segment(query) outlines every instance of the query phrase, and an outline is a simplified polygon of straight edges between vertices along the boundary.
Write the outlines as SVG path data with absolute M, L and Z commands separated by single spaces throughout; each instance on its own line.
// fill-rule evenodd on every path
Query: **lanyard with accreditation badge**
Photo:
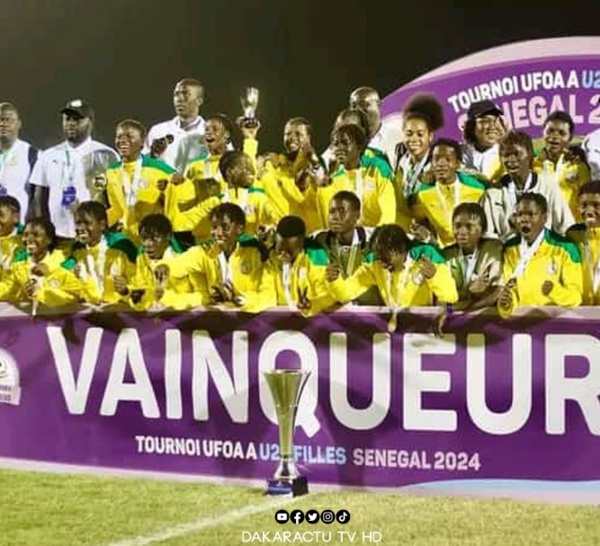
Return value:
M 141 187 L 142 181 L 142 165 L 143 159 L 141 154 L 136 161 L 134 169 L 133 176 L 130 178 L 123 165 L 121 167 L 121 176 L 126 202 L 128 207 L 133 207 L 135 204 L 138 192 Z
M 63 165 L 62 188 L 62 194 L 61 203 L 63 207 L 70 207 L 75 204 L 77 196 L 77 192 L 74 185 L 75 171 L 75 159 L 71 151 L 67 148 L 65 151 L 65 161 Z

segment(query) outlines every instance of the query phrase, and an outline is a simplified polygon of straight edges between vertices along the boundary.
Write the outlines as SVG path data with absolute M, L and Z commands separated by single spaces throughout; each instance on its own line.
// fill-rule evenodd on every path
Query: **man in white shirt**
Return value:
M 109 164 L 119 159 L 114 149 L 91 139 L 91 133 L 93 128 L 94 112 L 91 105 L 79 99 L 68 101 L 66 106 L 61 110 L 63 130 L 65 141 L 41 153 L 31 176 L 30 182 L 34 187 L 34 200 L 33 213 L 37 216 L 49 217 L 55 226 L 57 236 L 62 239 L 73 239 L 75 235 L 75 223 L 73 213 L 79 203 L 91 200 L 103 201 L 104 197 L 104 188 L 96 183 L 99 176 L 104 174 Z
M 173 94 L 173 103 L 176 116 L 170 120 L 153 125 L 148 133 L 143 152 L 161 160 L 183 173 L 186 165 L 189 160 L 202 154 L 206 150 L 204 141 L 205 123 L 204 119 L 198 114 L 204 99 L 204 89 L 201 83 L 194 79 L 185 78 L 176 84 Z
M 592 180 L 600 180 L 600 129 L 598 129 L 587 135 L 582 144 L 582 147 L 586 154 L 587 160 L 591 170 L 591 176 Z
M 0 103 L 0 195 L 9 195 L 14 197 L 19 201 L 20 207 L 25 219 L 30 217 L 29 209 L 31 202 L 29 180 L 38 155 L 38 150 L 30 144 L 19 139 L 19 132 L 21 128 L 21 120 L 17 109 L 12 103 Z
M 369 128 L 369 139 L 368 146 L 381 151 L 386 155 L 389 161 L 392 166 L 396 165 L 396 147 L 402 138 L 402 125 L 393 120 L 390 122 L 382 122 L 380 109 L 381 103 L 380 97 L 378 93 L 375 89 L 368 87 L 359 87 L 351 93 L 349 101 L 350 108 L 361 110 L 367 117 Z

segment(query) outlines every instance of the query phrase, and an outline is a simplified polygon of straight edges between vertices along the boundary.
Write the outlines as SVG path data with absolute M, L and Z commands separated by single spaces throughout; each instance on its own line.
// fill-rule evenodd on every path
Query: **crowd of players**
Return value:
M 311 122 L 301 117 L 292 118 L 284 126 L 281 152 L 259 149 L 260 122 L 251 114 L 234 121 L 225 115 L 200 116 L 205 91 L 198 81 L 185 78 L 174 87 L 175 118 L 147 129 L 131 118 L 117 124 L 114 149 L 91 139 L 95 113 L 88 101 L 72 100 L 61 110 L 64 141 L 42 152 L 19 138 L 21 123 L 16 105 L 0 103 L 0 301 L 31 305 L 31 309 L 69 305 L 116 306 L 142 310 L 179 310 L 215 306 L 255 313 L 282 305 L 312 316 L 347 304 L 387 306 L 391 312 L 390 327 L 394 329 L 399 311 L 412 307 L 437 305 L 446 313 L 496 307 L 501 316 L 509 317 L 517 307 L 595 305 L 600 296 L 600 134 L 591 133 L 580 146 L 572 143 L 576 128 L 568 112 L 550 112 L 537 150 L 529 134 L 506 127 L 501 110 L 490 100 L 470 104 L 461 142 L 437 136 L 444 128 L 443 109 L 434 96 L 421 93 L 410 98 L 403 109 L 401 122 L 382 123 L 379 94 L 372 88 L 361 87 L 351 93 L 348 106 L 335 118 L 328 149 L 317 151 L 311 142 Z

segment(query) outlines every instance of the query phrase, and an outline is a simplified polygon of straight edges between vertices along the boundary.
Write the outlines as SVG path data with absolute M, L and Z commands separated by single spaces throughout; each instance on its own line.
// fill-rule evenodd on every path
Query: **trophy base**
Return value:
M 275 479 L 268 480 L 266 492 L 267 495 L 286 495 L 295 497 L 308 494 L 308 484 L 306 476 L 300 476 L 296 478 L 283 480 Z

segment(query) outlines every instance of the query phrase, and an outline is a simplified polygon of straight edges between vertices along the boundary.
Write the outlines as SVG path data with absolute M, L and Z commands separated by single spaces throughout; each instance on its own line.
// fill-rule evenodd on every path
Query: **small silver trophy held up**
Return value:
M 308 493 L 308 483 L 306 477 L 299 474 L 295 463 L 293 435 L 299 402 L 303 391 L 311 372 L 298 370 L 275 370 L 264 373 L 274 402 L 279 430 L 280 461 L 273 478 L 268 481 L 266 493 L 270 495 L 285 495 L 300 496 Z
M 119 160 L 119 156 L 113 151 L 108 149 L 106 150 L 95 150 L 84 156 L 82 160 L 84 167 L 84 172 L 92 200 L 99 201 L 108 206 L 108 204 L 105 193 L 107 183 L 106 172 L 110 164 Z
M 254 127 L 259 124 L 256 114 L 259 101 L 259 89 L 252 87 L 250 87 L 245 89 L 240 99 L 243 110 L 243 116 L 240 122 L 243 126 Z

